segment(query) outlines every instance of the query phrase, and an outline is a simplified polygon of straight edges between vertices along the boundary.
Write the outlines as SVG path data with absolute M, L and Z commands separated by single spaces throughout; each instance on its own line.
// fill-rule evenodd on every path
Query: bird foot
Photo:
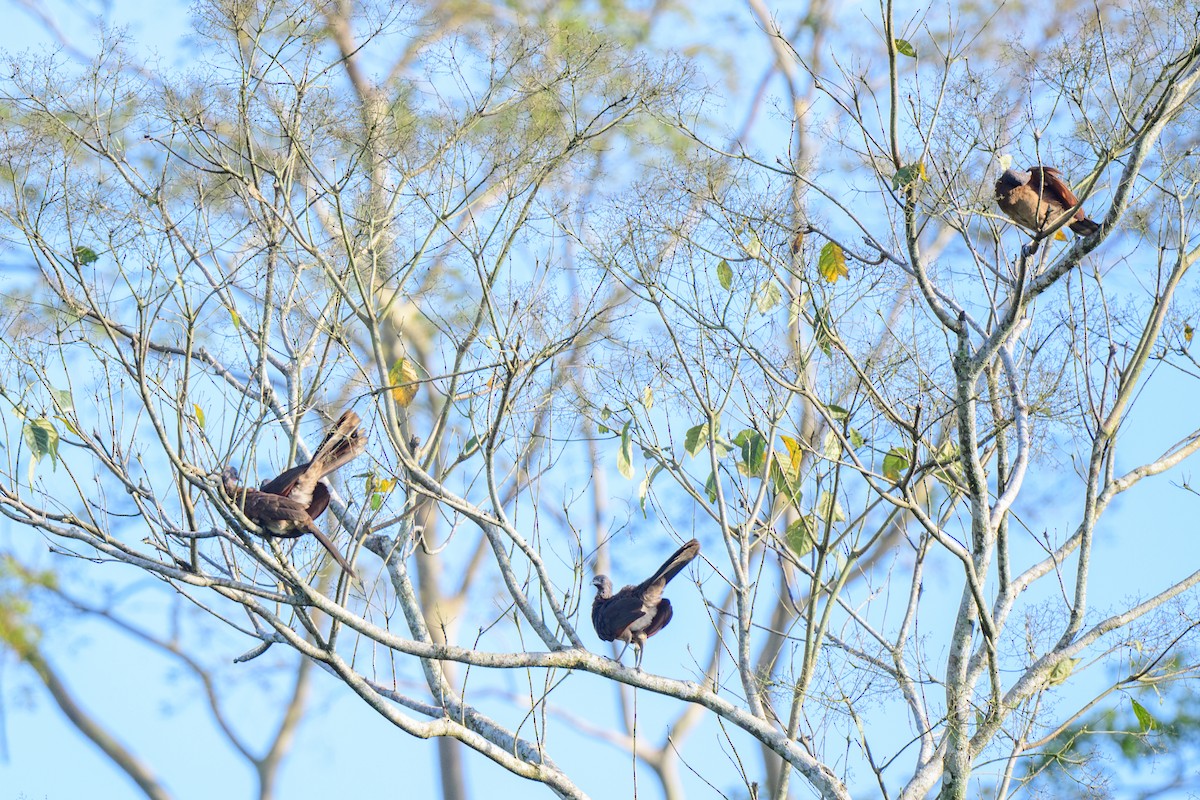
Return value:
M 1029 258 L 1036 254 L 1040 244 L 1036 241 L 1032 241 L 1022 246 L 1021 253 L 1024 258 Z

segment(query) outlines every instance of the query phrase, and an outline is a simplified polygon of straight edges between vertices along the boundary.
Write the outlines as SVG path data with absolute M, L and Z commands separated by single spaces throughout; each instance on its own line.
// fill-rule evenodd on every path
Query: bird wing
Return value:
M 290 496 L 300 475 L 309 467 L 310 461 L 303 464 L 293 467 L 261 485 L 260 491 L 286 496 Z M 324 481 L 318 481 L 313 488 L 311 499 L 307 508 L 309 516 L 315 520 L 325 511 L 330 502 L 330 490 Z
M 295 466 L 281 473 L 274 478 L 264 482 L 260 486 L 260 491 L 280 495 L 288 495 L 294 487 L 300 475 L 309 468 L 310 461 L 305 463 Z
M 1032 176 L 1028 186 L 1047 201 L 1056 203 L 1062 206 L 1064 210 L 1075 206 L 1080 202 L 1062 179 L 1061 174 L 1057 169 L 1039 166 L 1030 168 L 1029 171 Z
M 634 593 L 634 587 L 628 585 L 608 599 L 597 598 L 593 603 L 592 622 L 598 636 L 605 641 L 613 641 L 622 638 L 632 624 L 645 614 L 645 608 L 640 596 Z
M 664 598 L 659 604 L 652 620 L 648 626 L 639 633 L 643 639 L 650 637 L 665 627 L 671 620 L 673 616 L 673 611 L 672 606 L 669 600 Z
M 291 498 L 250 489 L 235 493 L 235 498 L 241 506 L 246 517 L 259 526 L 269 535 L 288 538 L 296 537 L 315 528 L 305 507 Z

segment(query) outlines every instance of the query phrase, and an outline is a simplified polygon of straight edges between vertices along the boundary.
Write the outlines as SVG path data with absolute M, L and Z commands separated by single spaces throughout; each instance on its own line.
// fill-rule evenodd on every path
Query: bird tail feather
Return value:
M 314 524 L 311 526 L 310 531 L 313 535 L 353 580 L 357 580 L 357 575 L 348 560 L 342 555 L 340 551 L 326 535 Z
M 686 565 L 700 553 L 700 544 L 697 540 L 693 539 L 683 545 L 648 579 L 644 582 L 643 586 L 648 586 L 660 582 L 663 586 L 671 580 L 686 567 Z
M 308 466 L 297 479 L 294 488 L 289 494 L 307 504 L 319 480 L 355 458 L 365 450 L 366 439 L 359 427 L 361 420 L 356 412 L 348 410 L 341 415 L 333 427 L 317 447 Z

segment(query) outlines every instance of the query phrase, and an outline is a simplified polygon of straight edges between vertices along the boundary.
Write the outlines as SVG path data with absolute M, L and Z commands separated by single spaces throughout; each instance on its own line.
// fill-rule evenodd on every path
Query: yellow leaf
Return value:
M 419 377 L 413 364 L 407 357 L 402 357 L 389 369 L 388 380 L 393 398 L 400 407 L 406 408 L 410 405 L 416 394 L 419 387 Z
M 795 235 L 791 243 L 791 251 L 793 255 L 798 255 L 802 249 L 805 235 L 805 231 L 801 228 Z
M 1057 662 L 1051 670 L 1047 678 L 1047 685 L 1054 686 L 1062 684 L 1069 678 L 1077 664 L 1083 659 L 1073 658 L 1064 658 Z
M 205 428 L 206 423 L 205 420 L 205 415 L 203 411 L 199 405 L 194 403 L 193 407 L 196 418 L 201 427 L 201 428 Z
M 1060 229 L 1055 232 L 1053 239 L 1057 241 L 1066 241 L 1067 237 L 1062 229 Z
M 834 283 L 841 277 L 845 277 L 849 275 L 844 253 L 841 247 L 833 242 L 828 242 L 821 249 L 818 261 L 818 272 L 823 279 L 830 283 Z
M 1189 344 L 1191 343 L 1194 333 L 1194 328 L 1189 324 L 1185 324 L 1183 333 L 1185 342 Z
M 803 457 L 803 452 L 800 444 L 798 440 L 782 434 L 781 438 L 788 452 L 790 462 L 788 466 L 793 475 L 798 471 Z

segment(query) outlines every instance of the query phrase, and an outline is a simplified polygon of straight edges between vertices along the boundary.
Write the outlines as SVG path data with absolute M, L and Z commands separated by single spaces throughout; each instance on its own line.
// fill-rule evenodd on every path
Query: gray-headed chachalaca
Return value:
M 323 512 L 330 502 L 329 489 L 320 479 L 358 456 L 365 448 L 365 437 L 359 427 L 360 418 L 354 411 L 346 411 L 314 452 L 310 461 L 292 468 L 264 483 L 259 490 L 237 485 L 238 471 L 230 465 L 222 474 L 225 493 L 239 505 L 247 518 L 261 528 L 267 536 L 294 538 L 310 532 L 352 577 L 357 577 L 349 562 L 314 522 L 314 518 Z
M 670 601 L 663 597 L 664 588 L 700 551 L 700 543 L 694 539 L 681 546 L 651 577 L 639 584 L 625 586 L 614 594 L 609 576 L 599 574 L 592 580 L 597 592 L 592 608 L 592 622 L 598 636 L 605 641 L 621 641 L 636 648 L 635 668 L 640 668 L 645 641 L 668 624 L 673 615 Z
M 1072 208 L 1076 209 L 1070 218 L 1069 226 L 1077 235 L 1088 236 L 1096 232 L 1100 225 L 1086 216 L 1078 199 L 1063 180 L 1059 171 L 1051 167 L 1037 166 L 1023 172 L 1006 169 L 995 185 L 995 198 L 1000 209 L 1015 222 L 1037 234 L 1041 234 L 1062 221 L 1065 213 Z M 1038 244 L 1036 238 L 1027 251 L 1031 254 L 1036 252 Z

